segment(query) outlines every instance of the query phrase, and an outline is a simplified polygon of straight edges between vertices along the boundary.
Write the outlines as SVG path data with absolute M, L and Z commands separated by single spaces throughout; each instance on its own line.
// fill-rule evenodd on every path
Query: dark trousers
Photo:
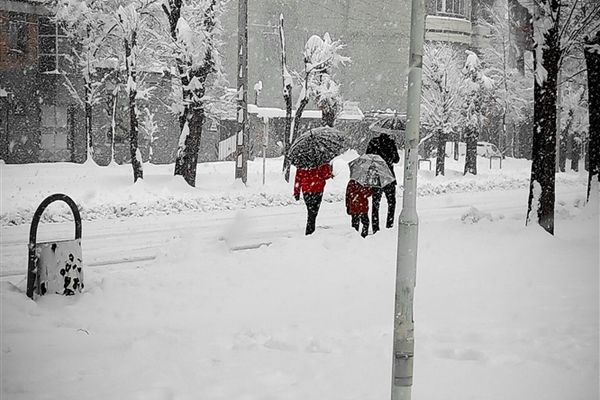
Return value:
M 386 198 L 388 207 L 386 225 L 387 228 L 392 228 L 394 223 L 396 200 L 396 183 L 390 184 L 382 188 L 373 188 L 372 201 L 372 222 L 373 234 L 379 230 L 379 208 L 382 196 L 384 193 Z
M 362 227 L 361 236 L 365 238 L 368 234 L 369 226 L 369 219 L 368 214 L 357 214 L 355 215 L 351 215 L 351 224 L 353 228 L 357 231 L 359 231 L 360 224 L 362 223 Z
M 308 235 L 312 234 L 316 228 L 316 220 L 319 209 L 322 201 L 323 193 L 304 193 L 303 196 L 307 209 L 307 221 L 305 234 Z

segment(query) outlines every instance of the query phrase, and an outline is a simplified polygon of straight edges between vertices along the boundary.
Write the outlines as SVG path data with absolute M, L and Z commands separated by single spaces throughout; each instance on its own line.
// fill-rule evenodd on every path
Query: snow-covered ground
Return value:
M 266 185 L 262 185 L 262 159 L 257 159 L 249 163 L 248 188 L 234 180 L 234 162 L 203 163 L 198 165 L 197 188 L 191 188 L 180 178 L 173 177 L 173 165 L 144 165 L 145 179 L 132 186 L 132 173 L 130 165 L 99 167 L 94 164 L 84 166 L 70 163 L 42 164 L 33 164 L 26 166 L 0 164 L 1 188 L 0 225 L 11 225 L 28 223 L 40 202 L 48 195 L 58 192 L 69 194 L 79 206 L 83 220 L 110 219 L 137 216 L 173 214 L 188 211 L 200 212 L 249 208 L 254 207 L 289 205 L 294 203 L 291 184 L 285 182 L 281 176 L 282 159 L 266 159 Z M 478 161 L 479 175 L 464 177 L 462 172 L 464 157 L 458 162 L 447 158 L 447 172 L 445 177 L 435 177 L 427 163 L 422 163 L 419 180 L 419 195 L 425 196 L 437 194 L 523 188 L 529 187 L 530 163 L 525 160 L 508 158 L 503 161 L 502 169 L 498 169 L 498 160 L 494 160 L 491 170 L 488 159 L 480 157 Z M 357 156 L 356 152 L 350 151 L 333 161 L 336 178 L 328 182 L 324 200 L 328 202 L 342 201 L 349 173 L 347 162 Z M 570 172 L 557 174 L 557 183 L 568 186 L 581 186 L 587 181 L 587 174 Z M 44 221 L 55 222 L 71 218 L 69 209 L 60 205 L 49 209 L 44 215 Z M 402 176 L 403 167 L 401 163 L 396 166 L 396 175 Z
M 341 201 L 347 175 L 344 156 L 333 166 L 338 176 L 326 186 L 329 201 L 323 204 L 315 236 L 303 236 L 305 210 L 291 199 L 291 186 L 279 179 L 280 160 L 267 160 L 267 185 L 261 186 L 261 161 L 252 162 L 249 189 L 233 182 L 233 167 L 230 163 L 201 164 L 197 189 L 187 188 L 170 176 L 173 166 L 146 166 L 146 181 L 132 186 L 129 166 L 105 168 L 65 164 L 1 165 L 2 180 L 1 341 L 1 399 L 9 399 L 347 399 L 389 399 L 396 242 L 397 230 L 386 230 L 363 239 L 351 229 Z M 598 202 L 584 206 L 585 174 L 557 174 L 556 236 L 550 236 L 535 225 L 524 227 L 529 167 L 526 161 L 506 159 L 502 170 L 488 169 L 487 160 L 480 159 L 480 176 L 461 178 L 459 164 L 451 165 L 447 176 L 434 178 L 429 171 L 420 171 L 420 231 L 415 309 L 416 339 L 413 399 L 584 400 L 599 398 L 599 307 Z M 41 199 L 56 190 L 69 194 L 84 208 L 83 242 L 86 291 L 75 297 L 47 296 L 31 302 L 23 293 L 28 229 L 26 222 Z M 66 238 L 72 236 L 72 221 L 41 225 L 40 238 Z M 67 213 L 58 206 L 49 211 L 47 219 L 64 220 Z

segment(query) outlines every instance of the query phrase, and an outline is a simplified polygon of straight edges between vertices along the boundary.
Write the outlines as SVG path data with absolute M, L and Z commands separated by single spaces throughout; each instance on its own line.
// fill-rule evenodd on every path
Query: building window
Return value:
M 18 53 L 25 53 L 27 49 L 28 32 L 27 25 L 26 15 L 24 14 L 11 13 L 9 16 L 9 37 L 8 39 L 10 51 Z
M 41 124 L 43 127 L 54 128 L 63 128 L 67 126 L 67 108 L 63 106 L 45 105 L 41 105 Z
M 430 9 L 433 8 L 434 13 L 440 15 L 445 15 L 457 17 L 464 18 L 468 16 L 469 9 L 468 4 L 469 0 L 432 0 L 434 7 L 430 7 Z
M 45 72 L 60 71 L 64 69 L 65 58 L 69 51 L 69 45 L 67 36 L 62 28 L 47 17 L 40 17 L 38 21 L 38 37 L 39 49 L 38 54 L 39 68 L 40 72 Z

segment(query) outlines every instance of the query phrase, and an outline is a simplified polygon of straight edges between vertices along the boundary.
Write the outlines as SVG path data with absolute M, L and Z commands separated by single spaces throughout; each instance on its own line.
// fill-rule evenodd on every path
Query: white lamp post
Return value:
M 413 303 L 416 274 L 417 240 L 418 236 L 418 218 L 416 209 L 418 158 L 418 145 L 419 141 L 423 46 L 425 29 L 424 8 L 424 0 L 412 0 L 411 30 L 410 35 L 409 67 L 407 101 L 407 125 L 405 142 L 404 181 L 402 210 L 399 217 L 398 230 L 397 265 L 394 322 L 392 381 L 392 400 L 410 400 L 413 378 L 414 334 Z

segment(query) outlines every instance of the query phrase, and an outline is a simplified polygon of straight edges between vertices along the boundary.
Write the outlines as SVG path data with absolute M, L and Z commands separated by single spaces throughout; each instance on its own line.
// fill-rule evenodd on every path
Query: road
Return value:
M 284 237 L 302 236 L 306 213 L 303 203 L 294 206 L 259 208 L 237 211 L 223 211 L 207 213 L 191 213 L 142 217 L 119 220 L 84 221 L 82 231 L 82 249 L 86 268 L 117 268 L 136 267 L 152 261 L 160 252 L 168 241 L 182 237 L 197 241 L 198 246 L 216 245 L 221 241 L 226 243 L 232 250 L 250 248 Z M 418 210 L 421 223 L 425 223 L 450 219 L 458 219 L 472 207 L 492 214 L 525 218 L 528 191 L 524 189 L 498 191 L 458 193 L 418 198 Z M 1 227 L 0 234 L 0 279 L 22 279 L 27 268 L 27 247 L 30 225 Z M 342 203 L 323 203 L 318 219 L 318 227 L 329 229 L 346 229 L 350 222 Z M 41 224 L 38 233 L 38 241 L 73 239 L 74 227 L 72 223 Z M 557 187 L 557 202 L 571 203 L 585 195 L 585 187 Z M 402 207 L 400 198 L 397 211 Z

